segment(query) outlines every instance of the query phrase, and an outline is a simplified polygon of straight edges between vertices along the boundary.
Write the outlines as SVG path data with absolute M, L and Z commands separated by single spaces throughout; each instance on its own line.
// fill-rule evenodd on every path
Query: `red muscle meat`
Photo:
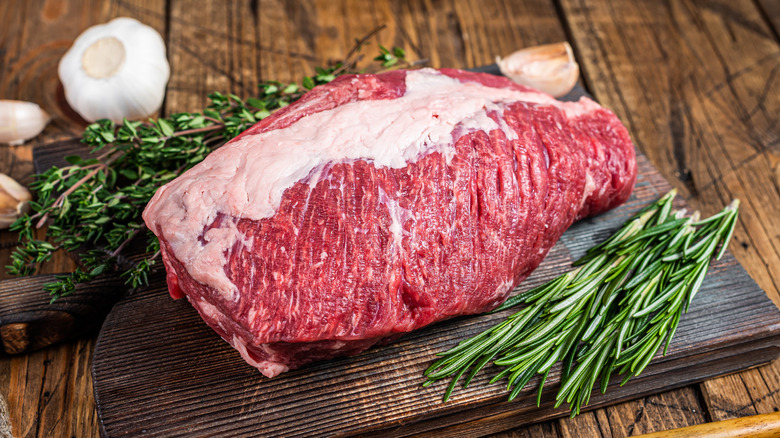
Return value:
M 627 131 L 614 114 L 584 97 L 580 102 L 564 103 L 500 77 L 449 69 L 424 70 L 341 77 L 304 95 L 299 101 L 261 121 L 158 192 L 143 214 L 148 227 L 160 238 L 169 289 L 174 298 L 186 296 L 208 325 L 240 352 L 244 359 L 269 377 L 316 360 L 359 353 L 377 343 L 453 316 L 488 311 L 504 301 L 511 290 L 534 270 L 561 235 L 575 220 L 611 209 L 629 198 L 636 176 L 635 152 Z

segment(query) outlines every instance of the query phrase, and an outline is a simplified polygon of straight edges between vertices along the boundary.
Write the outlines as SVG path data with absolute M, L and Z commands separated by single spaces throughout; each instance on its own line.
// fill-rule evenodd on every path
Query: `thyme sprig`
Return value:
M 37 198 L 30 204 L 32 212 L 21 217 L 10 228 L 19 233 L 19 244 L 11 255 L 11 264 L 5 268 L 13 275 L 31 275 L 58 250 L 68 251 L 79 264 L 74 272 L 57 276 L 57 280 L 44 286 L 54 300 L 73 292 L 77 284 L 88 282 L 102 274 L 118 272 L 132 288 L 147 284 L 149 275 L 160 254 L 159 241 L 145 226 L 141 218 L 142 211 L 157 189 L 201 161 L 211 152 L 260 120 L 295 101 L 315 86 L 330 82 L 340 75 L 363 72 L 357 67 L 362 58 L 361 49 L 383 26 L 358 40 L 345 59 L 323 68 L 317 68 L 314 75 L 303 77 L 299 83 L 266 82 L 259 84 L 259 96 L 244 100 L 232 94 L 213 93 L 209 95 L 210 103 L 202 112 L 180 113 L 143 122 L 125 120 L 118 125 L 108 120 L 101 120 L 88 126 L 82 135 L 82 142 L 91 148 L 87 157 L 67 156 L 68 166 L 51 168 L 35 176 L 31 188 L 36 191 Z M 386 49 L 380 45 L 375 70 L 412 66 L 401 48 Z M 127 257 L 131 245 L 139 246 L 143 237 L 146 255 Z M 36 230 L 48 224 L 44 238 L 38 239 Z M 131 254 L 143 253 L 136 248 Z
M 526 305 L 498 324 L 444 352 L 424 373 L 427 379 L 422 386 L 428 386 L 440 379 L 452 378 L 443 398 L 447 401 L 460 378 L 468 372 L 462 387 L 467 387 L 476 374 L 490 362 L 500 369 L 490 383 L 506 378 L 510 401 L 516 398 L 535 375 L 541 375 L 537 396 L 537 406 L 541 401 L 542 390 L 554 364 L 562 362 L 560 386 L 556 396 L 556 409 L 564 402 L 569 403 L 572 416 L 577 415 L 582 407 L 588 404 L 594 384 L 599 380 L 601 393 L 605 392 L 614 371 L 623 376 L 621 385 L 642 372 L 662 346 L 665 355 L 682 316 L 699 290 L 713 256 L 720 259 L 733 233 L 738 214 L 738 200 L 712 217 L 699 221 L 697 213 L 687 219 L 682 211 L 672 211 L 674 190 L 635 215 L 607 240 L 591 249 L 576 264 L 577 268 L 533 289 L 509 299 L 495 311 Z

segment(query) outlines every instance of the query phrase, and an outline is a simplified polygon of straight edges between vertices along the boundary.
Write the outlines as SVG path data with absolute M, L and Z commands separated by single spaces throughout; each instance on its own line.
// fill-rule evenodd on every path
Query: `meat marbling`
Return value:
M 156 193 L 143 214 L 148 227 L 160 238 L 170 294 L 175 298 L 186 296 L 208 325 L 242 354 L 243 359 L 269 377 L 316 360 L 359 353 L 373 345 L 446 318 L 490 310 L 505 300 L 511 290 L 535 269 L 560 236 L 575 220 L 610 209 L 628 199 L 636 177 L 635 154 L 628 132 L 614 114 L 586 98 L 568 104 L 500 77 L 447 69 L 428 69 L 343 77 L 310 91 L 294 104 L 262 120 Z

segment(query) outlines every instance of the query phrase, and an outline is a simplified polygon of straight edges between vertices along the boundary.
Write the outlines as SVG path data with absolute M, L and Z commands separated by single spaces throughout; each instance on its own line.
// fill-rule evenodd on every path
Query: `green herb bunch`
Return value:
M 344 74 L 358 73 L 357 64 L 361 60 L 360 49 L 381 27 L 359 40 L 344 60 L 325 68 L 316 68 L 316 75 L 303 77 L 299 85 L 273 81 L 261 83 L 259 96 L 244 100 L 232 94 L 213 93 L 209 95 L 210 103 L 201 113 L 179 113 L 144 122 L 124 120 L 120 126 L 106 119 L 87 126 L 81 141 L 92 150 L 87 157 L 71 156 L 66 158 L 70 165 L 63 167 L 54 167 L 36 176 L 31 186 L 37 197 L 30 205 L 32 212 L 20 217 L 10 229 L 19 233 L 19 244 L 12 254 L 8 272 L 15 275 L 31 275 L 58 250 L 70 252 L 79 265 L 74 272 L 57 276 L 57 280 L 45 285 L 53 300 L 74 292 L 77 284 L 87 282 L 102 274 L 119 272 L 133 288 L 146 284 L 151 270 L 160 254 L 159 242 L 142 221 L 141 213 L 157 189 L 204 159 L 208 154 L 260 120 L 295 101 L 315 86 L 327 83 Z M 409 66 L 402 48 L 389 50 L 379 45 L 380 53 L 375 60 L 380 68 Z M 139 237 L 144 239 L 146 252 L 135 250 L 133 258 L 126 255 L 128 249 Z M 48 225 L 44 239 L 36 239 L 36 229 Z
M 713 255 L 719 259 L 724 252 L 732 235 L 738 217 L 738 200 L 708 219 L 699 221 L 697 213 L 687 219 L 680 211 L 672 212 L 674 190 L 634 216 L 606 241 L 591 249 L 575 264 L 578 268 L 540 286 L 509 299 L 496 312 L 524 304 L 523 308 L 496 325 L 444 352 L 425 372 L 427 386 L 440 379 L 452 378 L 443 399 L 448 400 L 457 382 L 467 372 L 464 387 L 491 361 L 500 371 L 489 381 L 493 384 L 506 376 L 510 400 L 514 399 L 536 374 L 542 375 L 537 396 L 537 406 L 541 401 L 542 390 L 553 365 L 562 362 L 560 386 L 556 396 L 556 407 L 567 401 L 574 417 L 587 402 L 598 379 L 602 393 L 606 391 L 611 375 L 615 372 L 623 376 L 621 385 L 642 372 L 663 344 L 664 355 L 682 317 L 701 286 Z

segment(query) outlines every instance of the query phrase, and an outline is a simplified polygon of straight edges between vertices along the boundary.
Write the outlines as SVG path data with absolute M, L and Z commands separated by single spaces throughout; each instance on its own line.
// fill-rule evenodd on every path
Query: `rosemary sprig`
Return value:
M 74 291 L 77 284 L 87 282 L 102 274 L 119 272 L 133 288 L 147 283 L 149 274 L 160 254 L 159 241 L 146 228 L 141 218 L 142 211 L 157 189 L 201 161 L 212 151 L 236 136 L 256 122 L 297 100 L 307 91 L 318 85 L 330 82 L 340 75 L 361 72 L 356 67 L 363 57 L 359 51 L 381 29 L 383 25 L 360 39 L 344 60 L 324 68 L 317 68 L 315 75 L 303 77 L 299 85 L 270 81 L 259 84 L 259 96 L 243 100 L 232 94 L 213 93 L 209 95 L 210 105 L 200 113 L 179 113 L 145 122 L 124 120 L 119 126 L 106 119 L 87 126 L 81 141 L 92 149 L 88 157 L 70 156 L 66 167 L 54 167 L 35 177 L 31 187 L 37 192 L 35 201 L 30 203 L 32 212 L 21 217 L 10 228 L 19 233 L 19 244 L 12 254 L 8 272 L 14 275 L 31 275 L 59 249 L 70 252 L 79 263 L 75 272 L 59 276 L 56 281 L 45 285 L 44 289 L 50 293 L 53 301 Z M 411 66 L 401 48 L 386 49 L 380 45 L 376 70 Z M 145 239 L 146 254 L 141 257 L 126 258 L 130 244 L 140 245 L 139 237 Z M 47 224 L 45 238 L 39 240 L 36 230 Z
M 682 211 L 672 211 L 674 190 L 635 215 L 608 239 L 590 250 L 574 265 L 579 267 L 538 287 L 509 299 L 495 311 L 505 310 L 523 304 L 524 307 L 498 324 L 444 352 L 425 372 L 427 386 L 440 379 L 452 378 L 443 400 L 448 400 L 458 381 L 468 371 L 464 387 L 490 362 L 501 369 L 491 380 L 491 384 L 506 377 L 511 402 L 537 373 L 542 375 L 537 394 L 537 406 L 541 400 L 542 389 L 554 364 L 561 362 L 561 385 L 556 396 L 556 407 L 567 401 L 574 417 L 588 403 L 595 383 L 599 380 L 602 393 L 606 391 L 611 375 L 615 372 L 623 376 L 621 385 L 642 372 L 662 346 L 664 355 L 682 317 L 701 286 L 713 255 L 720 259 L 732 235 L 738 217 L 738 200 L 711 217 L 699 222 L 697 213 L 685 219 Z

